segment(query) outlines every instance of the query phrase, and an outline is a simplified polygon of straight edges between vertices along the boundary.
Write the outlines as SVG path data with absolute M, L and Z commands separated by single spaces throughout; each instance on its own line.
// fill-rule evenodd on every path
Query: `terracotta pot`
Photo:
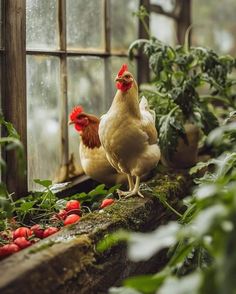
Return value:
M 200 135 L 200 131 L 198 127 L 195 125 L 191 123 L 185 123 L 184 127 L 188 141 L 189 144 L 187 145 L 182 138 L 179 138 L 176 152 L 174 152 L 171 158 L 171 160 L 167 160 L 164 156 L 161 157 L 161 161 L 164 166 L 166 166 L 174 168 L 180 168 L 178 169 L 191 167 L 196 164 L 197 160 L 198 150 L 198 143 Z

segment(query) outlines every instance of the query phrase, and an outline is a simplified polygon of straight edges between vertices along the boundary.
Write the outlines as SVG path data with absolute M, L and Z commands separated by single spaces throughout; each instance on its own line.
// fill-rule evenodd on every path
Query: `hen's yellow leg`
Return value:
M 140 187 L 140 176 L 139 178 L 137 175 L 135 184 L 132 190 L 130 191 L 117 191 L 120 197 L 122 196 L 126 196 L 124 197 L 126 198 L 137 195 L 143 198 L 144 198 L 144 194 L 143 196 L 139 189 Z
M 134 184 L 132 176 L 129 174 L 127 175 L 128 179 L 129 187 L 129 191 L 132 191 L 134 188 Z
M 125 198 L 126 198 L 137 195 L 143 198 L 144 198 L 144 195 L 140 192 L 139 187 L 140 189 L 140 177 L 138 176 L 136 176 L 136 180 L 135 185 L 132 191 L 128 192 L 125 196 Z

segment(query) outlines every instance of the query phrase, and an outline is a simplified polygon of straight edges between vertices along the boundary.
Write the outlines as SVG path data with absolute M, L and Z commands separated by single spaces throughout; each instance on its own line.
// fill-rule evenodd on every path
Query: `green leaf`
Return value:
M 109 193 L 107 194 L 113 193 L 122 186 L 120 185 L 122 184 L 118 184 L 114 186 L 110 188 L 109 189 L 107 193 Z
M 181 134 L 180 129 L 182 129 L 184 134 L 183 125 L 181 128 L 179 120 L 178 122 L 176 118 L 176 117 L 173 116 L 174 112 L 178 110 L 178 106 L 175 107 L 175 108 L 170 111 L 167 115 L 162 116 L 159 122 L 159 142 L 161 150 L 162 155 L 168 160 L 171 160 L 171 157 L 175 150 L 176 151 L 178 140 Z M 175 127 L 175 125 L 177 126 L 178 125 L 180 127 Z
M 129 239 L 129 235 L 131 235 L 127 232 L 122 230 L 120 230 L 116 232 L 111 234 L 106 235 L 103 239 L 104 240 L 99 241 L 99 242 L 96 247 L 99 252 L 103 252 L 109 248 L 115 245 L 119 242 L 122 241 L 126 241 Z
M 217 128 L 212 131 L 209 135 L 207 139 L 208 144 L 214 144 L 218 145 L 221 144 L 224 134 L 228 132 L 236 132 L 236 122 L 233 122 L 228 124 Z
M 198 112 L 200 115 L 197 120 L 200 118 L 200 126 L 203 131 L 206 135 L 210 133 L 213 130 L 219 126 L 219 123 L 215 115 L 204 106 L 202 104 L 201 107 L 199 107 L 195 108 L 196 112 Z
M 133 59 L 135 54 L 134 55 L 134 51 L 139 49 L 147 43 L 149 43 L 149 40 L 145 39 L 139 39 L 137 40 L 132 43 L 131 44 L 129 47 L 128 52 L 129 58 L 132 60 Z
M 158 294 L 191 294 L 196 294 L 200 293 L 199 291 L 201 284 L 201 277 L 200 273 L 196 272 L 192 274 L 191 274 L 180 279 L 179 279 L 172 277 L 168 278 L 164 283 L 162 287 L 159 289 Z
M 129 278 L 124 281 L 124 285 L 127 287 L 130 287 L 141 292 L 141 293 L 148 294 L 156 293 L 156 290 L 161 286 L 168 274 L 164 271 L 161 272 L 161 273 L 154 275 L 146 275 L 133 277 Z
M 31 201 L 33 202 L 23 202 L 18 209 L 19 210 L 20 210 L 25 213 L 28 213 L 33 206 L 34 206 L 35 202 L 36 201 Z
M 0 208 L 5 211 L 8 217 L 10 217 L 12 214 L 12 210 L 13 212 L 11 202 L 6 197 L 0 196 Z
M 113 193 L 110 193 L 106 195 L 105 198 L 106 199 L 113 199 L 114 197 Z
M 193 219 L 192 225 L 194 229 L 192 230 L 194 235 L 198 236 L 202 236 L 208 232 L 211 228 L 213 226 L 217 224 L 217 222 L 218 218 L 221 223 L 222 219 L 226 217 L 228 212 L 227 211 L 226 207 L 221 204 L 216 204 L 199 212 L 199 213 L 194 220 Z
M 218 188 L 216 184 L 212 183 L 213 184 L 203 184 L 199 186 L 195 189 L 194 194 L 196 198 L 196 199 L 201 200 L 211 197 L 216 196 L 214 195 L 218 192 Z
M 46 188 L 48 188 L 52 185 L 52 181 L 50 180 L 46 180 L 34 179 L 34 182 Z
M 1 119 L 0 123 L 4 125 L 6 127 L 8 134 L 8 136 L 16 139 L 20 140 L 20 137 L 18 133 L 14 127 L 12 123 L 8 122 L 7 122 L 4 120 L 2 115 L 1 114 Z
M 185 261 L 189 254 L 190 253 L 191 253 L 195 245 L 195 243 L 193 242 L 189 243 L 185 241 L 180 243 L 179 244 L 176 249 L 171 259 L 168 263 L 168 266 L 171 267 L 179 265 L 181 262 L 181 264 Z
M 132 261 L 139 262 L 137 261 L 147 260 L 162 249 L 169 247 L 173 245 L 177 242 L 177 235 L 181 226 L 176 222 L 171 222 L 166 225 L 161 226 L 153 232 L 149 233 L 142 234 L 144 233 L 134 233 L 130 234 L 128 245 L 128 253 L 129 257 Z M 148 243 L 148 251 L 146 249 Z
M 217 160 L 213 158 L 214 159 L 211 159 L 205 162 L 198 162 L 195 166 L 190 169 L 189 174 L 192 175 L 197 173 L 204 168 L 206 168 L 210 165 L 214 165 L 217 164 Z
M 142 294 L 142 293 L 133 289 L 126 287 L 113 287 L 109 289 L 109 294 Z
M 93 198 L 96 196 L 106 195 L 107 194 L 107 190 L 105 189 L 103 188 L 105 188 L 105 184 L 100 184 L 102 185 L 99 185 L 94 189 L 89 192 L 88 195 Z
M 60 199 L 56 201 L 55 205 L 55 209 L 60 210 L 60 209 L 64 209 L 66 206 L 67 200 L 63 199 Z
M 73 195 L 70 197 L 71 199 L 84 200 L 87 198 L 89 198 L 88 194 L 84 192 L 82 192 L 82 193 L 74 195 Z
M 54 193 L 56 193 L 66 189 L 67 188 L 71 185 L 71 182 L 66 182 L 62 183 L 57 183 L 50 185 L 50 190 Z
M 102 184 L 98 185 L 95 189 L 95 191 L 99 192 L 103 192 L 105 188 L 105 184 Z

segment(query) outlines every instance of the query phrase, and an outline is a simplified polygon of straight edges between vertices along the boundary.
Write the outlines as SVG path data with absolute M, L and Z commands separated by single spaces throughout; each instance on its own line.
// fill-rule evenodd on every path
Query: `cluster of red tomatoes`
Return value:
M 40 224 L 36 224 L 30 227 L 20 227 L 13 231 L 7 232 L 0 232 L 1 239 L 5 240 L 7 244 L 0 247 L 0 258 L 3 258 L 12 254 L 20 250 L 30 246 L 38 241 L 47 237 L 59 231 L 60 228 L 53 226 L 44 227 Z M 55 214 L 51 217 L 51 221 L 60 221 L 65 226 L 76 223 L 80 220 L 80 202 L 77 200 L 71 200 L 66 203 L 66 207 Z M 110 205 L 115 201 L 112 199 L 104 199 L 100 207 L 100 208 L 104 208 L 109 205 Z
M 0 233 L 1 238 L 8 243 L 0 247 L 0 258 L 2 258 L 12 254 L 20 250 L 30 246 L 35 243 L 41 239 L 45 238 L 59 231 L 59 227 L 53 226 L 44 227 L 40 224 L 36 224 L 30 227 L 20 227 L 13 231 L 7 232 L 4 231 Z M 64 226 L 75 223 L 80 220 L 80 202 L 76 200 L 71 200 L 67 202 L 65 209 L 61 210 L 57 213 L 52 216 L 51 220 L 59 220 L 63 222 Z

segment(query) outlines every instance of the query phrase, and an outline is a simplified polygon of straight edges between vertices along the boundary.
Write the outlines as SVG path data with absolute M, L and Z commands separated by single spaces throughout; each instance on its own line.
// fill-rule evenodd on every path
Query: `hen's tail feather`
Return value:
M 148 115 L 148 113 L 152 116 L 152 120 L 155 125 L 156 115 L 156 114 L 154 110 L 150 109 L 148 101 L 146 97 L 144 96 L 142 96 L 139 104 L 140 112 L 147 113 Z

